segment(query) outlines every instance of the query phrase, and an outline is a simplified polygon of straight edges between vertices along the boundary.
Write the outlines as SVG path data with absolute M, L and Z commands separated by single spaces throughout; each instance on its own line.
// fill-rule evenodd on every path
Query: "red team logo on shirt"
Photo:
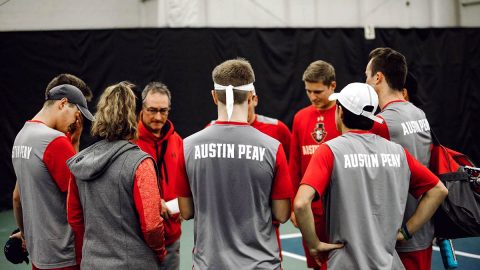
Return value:
M 317 123 L 315 127 L 313 132 L 311 133 L 312 137 L 317 143 L 321 143 L 325 138 L 327 135 L 327 133 L 324 128 L 324 123 Z

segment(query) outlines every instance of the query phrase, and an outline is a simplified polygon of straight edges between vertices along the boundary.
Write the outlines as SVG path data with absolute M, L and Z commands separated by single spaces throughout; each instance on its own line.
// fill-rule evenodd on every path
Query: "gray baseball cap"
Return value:
M 63 98 L 67 98 L 69 103 L 75 104 L 82 114 L 86 118 L 91 121 L 94 121 L 95 119 L 88 109 L 87 102 L 81 90 L 76 87 L 72 85 L 67 84 L 63 84 L 53 88 L 48 92 L 46 100 L 59 100 Z

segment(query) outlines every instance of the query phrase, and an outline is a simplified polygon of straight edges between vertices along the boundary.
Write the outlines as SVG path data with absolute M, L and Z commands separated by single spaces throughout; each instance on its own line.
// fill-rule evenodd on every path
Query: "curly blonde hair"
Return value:
M 95 116 L 95 120 L 92 125 L 91 132 L 92 136 L 96 136 L 107 139 L 108 141 L 121 140 L 133 140 L 137 139 L 137 124 L 135 111 L 136 105 L 136 97 L 132 90 L 133 84 L 126 82 L 122 82 L 117 84 L 107 87 L 101 96 L 97 105 L 97 110 Z

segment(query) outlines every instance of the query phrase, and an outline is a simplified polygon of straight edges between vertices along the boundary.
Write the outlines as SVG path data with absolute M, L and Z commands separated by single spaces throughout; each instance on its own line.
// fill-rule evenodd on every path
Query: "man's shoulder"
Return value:
M 32 140 L 49 144 L 53 141 L 64 141 L 71 144 L 71 143 L 66 134 L 62 132 L 55 129 L 49 127 L 43 124 L 34 122 L 27 122 L 17 135 L 17 138 L 21 137 L 25 140 Z
M 426 115 L 423 110 L 417 107 L 411 103 L 406 101 L 404 102 L 395 102 L 385 107 L 378 115 L 382 117 L 386 122 L 387 125 L 394 123 L 397 121 L 404 121 L 415 120 L 426 119 Z
M 257 114 L 256 122 L 267 125 L 278 125 L 280 121 L 277 119 L 270 117 L 265 116 L 263 115 Z

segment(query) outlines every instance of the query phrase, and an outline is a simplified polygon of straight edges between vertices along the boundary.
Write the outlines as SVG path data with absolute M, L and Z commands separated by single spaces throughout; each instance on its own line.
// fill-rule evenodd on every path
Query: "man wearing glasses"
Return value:
M 138 139 L 136 143 L 141 149 L 151 155 L 157 163 L 158 173 L 158 179 L 162 202 L 162 206 L 161 215 L 164 220 L 165 232 L 165 243 L 167 255 L 161 265 L 162 269 L 179 269 L 179 265 L 180 259 L 179 254 L 181 230 L 181 218 L 177 211 L 168 208 L 166 202 L 175 200 L 177 197 L 174 191 L 176 176 L 177 159 L 179 151 L 183 151 L 183 143 L 181 138 L 175 131 L 172 122 L 168 120 L 168 117 L 171 106 L 171 94 L 166 85 L 160 82 L 150 82 L 144 89 L 142 93 L 142 109 L 139 116 L 138 133 Z

